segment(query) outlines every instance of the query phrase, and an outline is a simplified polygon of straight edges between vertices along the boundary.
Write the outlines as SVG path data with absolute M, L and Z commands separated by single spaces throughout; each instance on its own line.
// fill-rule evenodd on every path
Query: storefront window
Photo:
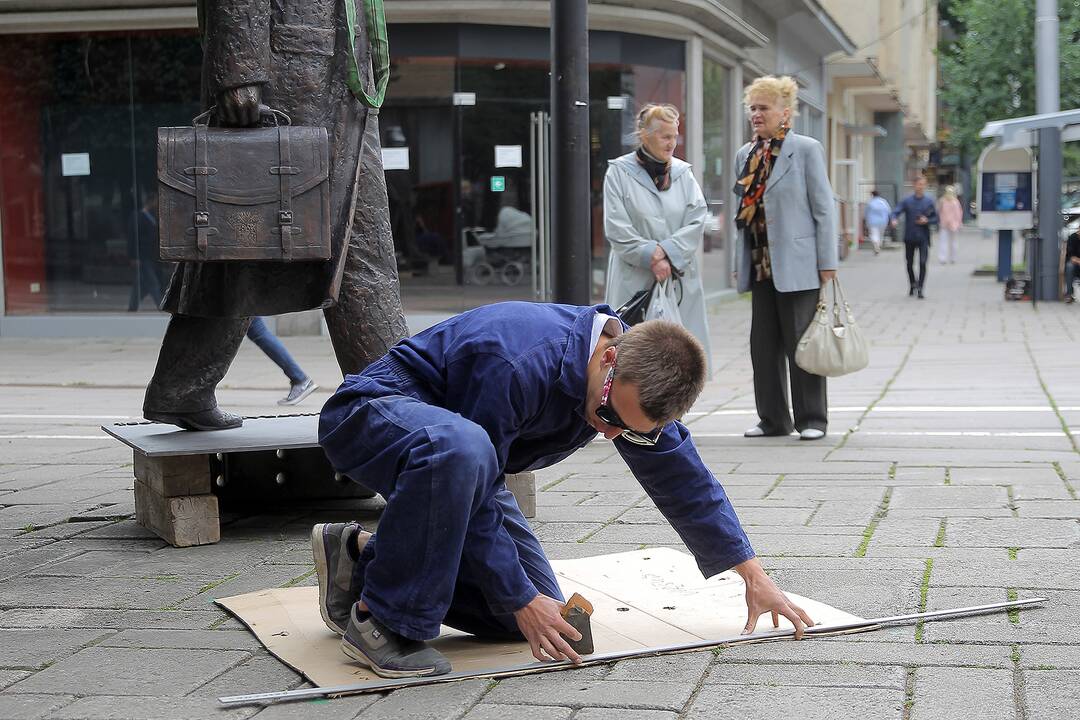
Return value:
M 155 311 L 172 269 L 157 260 L 156 175 L 156 128 L 189 124 L 200 109 L 201 49 L 195 31 L 6 36 L 0 39 L 0 188 L 5 306 L 7 314 Z M 534 115 L 550 112 L 549 39 L 547 29 L 459 25 L 390 26 L 393 75 L 379 120 L 392 227 L 404 303 L 408 312 L 455 312 L 489 302 L 508 299 L 536 299 L 532 280 L 539 264 L 534 227 L 542 207 L 532 207 L 539 160 L 529 149 Z M 635 114 L 645 102 L 685 105 L 684 43 L 596 30 L 590 42 L 590 149 L 593 298 L 603 298 L 608 247 L 603 235 L 602 186 L 608 160 L 635 149 Z M 692 132 L 683 120 L 682 137 Z M 675 153 L 685 158 L 684 142 Z
M 198 111 L 200 50 L 194 33 L 141 33 L 138 37 L 119 34 L 5 37 L 0 43 L 0 93 L 5 111 L 0 117 L 0 220 L 3 224 L 6 313 L 10 314 L 152 310 L 170 271 L 156 260 L 156 127 L 187 124 Z

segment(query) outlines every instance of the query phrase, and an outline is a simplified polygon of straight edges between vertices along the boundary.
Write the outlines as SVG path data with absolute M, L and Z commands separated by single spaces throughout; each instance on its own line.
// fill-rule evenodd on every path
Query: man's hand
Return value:
M 891 228 L 896 228 L 898 224 L 898 220 L 896 218 L 892 218 L 889 223 Z
M 808 614 L 789 600 L 786 596 L 767 575 L 757 559 L 753 558 L 732 568 L 741 575 L 745 583 L 745 599 L 748 611 L 748 618 L 742 634 L 749 634 L 753 632 L 760 615 L 770 611 L 774 628 L 779 627 L 779 615 L 782 615 L 791 622 L 795 629 L 795 640 L 801 639 L 805 628 L 815 624 Z
M 1080 257 L 1075 257 L 1075 256 L 1070 258 L 1070 261 L 1074 264 L 1080 265 Z
M 923 215 L 921 215 L 917 218 L 916 223 L 921 226 L 923 225 L 927 225 L 929 221 L 927 217 Z
M 259 108 L 261 104 L 261 85 L 247 85 L 227 89 L 220 92 L 217 101 L 219 120 L 223 126 L 248 127 L 257 125 L 259 121 Z
M 514 613 L 518 628 L 526 638 L 534 657 L 541 662 L 551 659 L 558 661 L 568 659 L 577 665 L 581 663 L 581 657 L 572 650 L 560 632 L 576 641 L 581 639 L 581 634 L 568 623 L 561 615 L 562 604 L 544 594 L 539 594 L 524 607 Z
M 822 285 L 834 279 L 837 274 L 837 270 L 819 270 L 819 278 Z

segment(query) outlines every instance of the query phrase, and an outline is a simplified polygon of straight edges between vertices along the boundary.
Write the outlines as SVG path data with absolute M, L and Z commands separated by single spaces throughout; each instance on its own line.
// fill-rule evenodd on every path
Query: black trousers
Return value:
M 910 242 L 905 241 L 905 250 L 907 271 L 909 279 L 909 283 L 911 287 L 923 288 L 925 281 L 927 269 L 927 262 L 930 244 L 929 239 Z M 918 250 L 919 258 L 919 272 L 917 282 L 913 266 L 915 251 Z
M 752 313 L 750 345 L 756 406 L 760 425 L 766 434 L 789 434 L 793 429 L 801 431 L 810 427 L 824 431 L 827 427 L 827 407 L 826 378 L 808 373 L 797 366 L 794 357 L 798 341 L 814 317 L 819 295 L 819 290 L 778 292 L 771 279 L 752 284 Z M 794 425 L 788 405 L 789 375 L 791 403 L 794 413 Z

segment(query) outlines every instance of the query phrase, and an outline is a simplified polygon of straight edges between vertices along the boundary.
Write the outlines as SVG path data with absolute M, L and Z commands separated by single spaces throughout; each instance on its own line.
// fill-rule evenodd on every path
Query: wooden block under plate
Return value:
M 210 465 L 208 456 L 204 454 L 161 456 L 150 457 L 136 450 L 132 452 L 134 457 L 134 473 L 137 480 L 145 484 L 162 496 L 171 497 L 209 494 L 211 490 Z
M 184 547 L 217 543 L 220 539 L 220 527 L 218 501 L 216 496 L 209 494 L 167 497 L 137 479 L 135 485 L 136 519 L 139 524 L 151 530 L 175 547 Z

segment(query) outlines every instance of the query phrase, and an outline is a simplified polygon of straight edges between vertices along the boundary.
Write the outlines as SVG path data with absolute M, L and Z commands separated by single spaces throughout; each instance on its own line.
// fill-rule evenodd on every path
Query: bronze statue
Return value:
M 269 106 L 289 114 L 294 125 L 324 126 L 329 137 L 331 252 L 329 261 L 279 262 L 182 262 L 176 268 L 161 307 L 172 314 L 152 379 L 146 391 L 143 410 L 145 418 L 194 430 L 224 429 L 242 425 L 242 418 L 218 408 L 214 390 L 232 362 L 252 317 L 323 308 L 339 366 L 344 374 L 357 373 L 407 334 L 400 296 L 380 148 L 377 115 L 357 99 L 348 83 L 350 52 L 356 55 L 360 85 L 373 88 L 371 28 L 363 12 L 354 13 L 355 43 L 350 47 L 346 4 L 344 0 L 199 0 L 200 26 L 204 28 L 202 98 L 205 109 L 214 105 L 221 125 L 252 126 L 260 122 L 260 106 Z

